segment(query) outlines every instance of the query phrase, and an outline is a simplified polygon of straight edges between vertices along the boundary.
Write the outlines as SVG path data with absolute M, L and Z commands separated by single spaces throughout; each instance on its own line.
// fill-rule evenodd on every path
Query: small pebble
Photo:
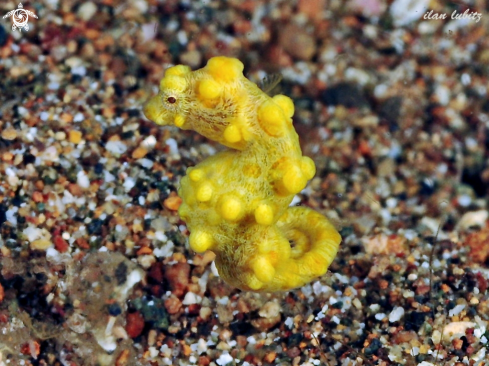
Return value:
M 126 324 L 125 329 L 127 333 L 130 338 L 134 338 L 138 336 L 142 333 L 144 326 L 144 319 L 140 312 L 135 312 L 133 313 L 128 313 L 126 317 Z
M 177 297 L 173 296 L 164 301 L 164 303 L 165 307 L 169 314 L 176 314 L 180 311 L 182 307 L 182 303 Z
M 202 298 L 194 293 L 192 292 L 187 292 L 182 302 L 183 305 L 188 305 L 197 304 L 201 302 L 202 300 Z
M 279 34 L 279 43 L 287 53 L 294 57 L 298 59 L 307 61 L 311 59 L 316 52 L 316 41 L 312 35 L 308 33 L 302 28 L 294 24 L 289 24 L 284 27 Z
M 389 315 L 389 322 L 392 323 L 399 321 L 404 315 L 405 312 L 403 307 L 395 307 L 391 312 Z
M 31 241 L 30 247 L 34 250 L 40 250 L 44 251 L 51 247 L 52 246 L 52 242 L 50 240 L 44 239 L 39 239 L 32 242 Z
M 66 139 L 66 133 L 63 131 L 57 131 L 55 135 L 55 139 L 59 141 L 62 141 Z
M 474 226 L 478 226 L 483 227 L 489 216 L 489 214 L 487 210 L 481 210 L 477 211 L 471 211 L 464 214 L 459 221 L 457 225 L 460 229 L 465 230 L 469 228 Z
M 70 130 L 69 133 L 69 139 L 70 143 L 77 144 L 79 144 L 82 140 L 82 132 L 80 131 L 74 130 Z
M 6 140 L 10 140 L 8 141 L 14 140 L 17 136 L 17 132 L 15 129 L 11 128 L 6 128 L 8 129 L 3 130 L 1 134 L 1 137 Z
M 97 11 L 97 5 L 92 2 L 85 2 L 78 8 L 77 15 L 78 17 L 85 21 L 89 20 L 94 16 Z
M 465 336 L 466 330 L 469 328 L 473 328 L 477 325 L 473 322 L 464 321 L 461 321 L 457 322 L 452 322 L 446 325 L 443 330 L 443 339 L 446 340 L 451 340 Z
M 187 263 L 176 263 L 176 264 L 165 267 L 165 273 L 164 271 L 165 278 L 168 282 L 173 294 L 178 297 L 181 297 L 187 291 L 187 287 L 189 282 L 190 269 L 190 265 Z
M 177 195 L 173 195 L 164 200 L 164 206 L 168 209 L 174 211 L 178 210 L 178 209 L 182 203 L 182 199 L 178 196 Z
M 148 152 L 144 147 L 138 147 L 133 151 L 132 156 L 133 159 L 140 159 L 145 157 Z

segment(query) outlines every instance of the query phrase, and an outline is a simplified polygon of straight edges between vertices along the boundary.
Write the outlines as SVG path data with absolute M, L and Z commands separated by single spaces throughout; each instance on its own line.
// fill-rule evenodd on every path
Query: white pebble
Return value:
M 73 121 L 76 122 L 80 122 L 84 120 L 84 115 L 80 112 L 78 112 L 74 117 Z
M 104 170 L 104 179 L 105 183 L 109 183 L 115 180 L 115 176 L 110 173 L 106 170 Z
M 457 225 L 460 229 L 465 230 L 473 226 L 478 226 L 483 227 L 489 215 L 487 210 L 481 210 L 477 211 L 473 211 L 465 213 L 460 220 Z
M 354 298 L 352 302 L 355 307 L 355 308 L 360 309 L 364 308 L 363 307 L 362 303 L 361 302 L 358 298 Z
M 60 84 L 56 82 L 52 82 L 48 84 L 48 89 L 53 90 L 58 90 L 60 85 Z
M 457 200 L 458 200 L 459 205 L 463 207 L 466 207 L 470 205 L 472 201 L 471 197 L 468 195 L 462 195 L 460 196 L 459 196 Z
M 426 361 L 422 361 L 420 364 L 419 362 L 417 366 L 435 366 L 434 364 Z
M 137 161 L 142 167 L 147 169 L 151 169 L 154 164 L 154 162 L 152 160 L 144 158 L 142 158 Z
M 131 289 L 136 283 L 140 282 L 143 278 L 143 272 L 139 269 L 134 269 L 128 276 L 126 281 L 118 290 L 119 295 L 121 299 L 125 299 L 127 295 Z
M 166 145 L 168 145 L 170 150 L 170 154 L 171 154 L 175 155 L 179 153 L 178 146 L 176 140 L 172 138 L 170 138 L 165 141 Z
M 154 255 L 150 254 L 151 255 L 142 255 L 138 256 L 137 260 L 138 262 L 143 268 L 148 269 L 156 262 L 156 259 Z
M 234 361 L 233 357 L 226 353 L 223 353 L 216 361 L 216 363 L 221 366 L 227 365 L 228 364 Z
M 375 316 L 376 319 L 380 321 L 384 319 L 386 316 L 386 314 L 384 313 L 377 313 Z
M 190 305 L 200 303 L 202 300 L 202 298 L 194 293 L 192 292 L 188 292 L 185 296 L 182 302 L 183 305 Z
M 291 207 L 295 206 L 301 202 L 301 198 L 300 197 L 296 195 L 293 199 L 289 205 L 289 207 Z
M 194 343 L 190 345 L 191 350 L 200 354 L 207 351 L 208 346 L 207 345 L 206 341 L 202 338 L 200 338 L 197 343 Z
M 388 90 L 388 86 L 384 84 L 379 84 L 374 87 L 374 96 L 377 98 L 381 98 L 385 96 Z
M 37 128 L 35 127 L 31 127 L 26 135 L 26 139 L 31 142 L 32 142 L 37 135 Z
M 124 153 L 127 151 L 127 147 L 125 143 L 121 141 L 110 141 L 106 143 L 105 148 L 110 152 L 114 154 L 119 154 L 119 155 Z
M 90 187 L 90 181 L 88 177 L 85 172 L 85 171 L 82 170 L 77 173 L 77 183 L 81 188 L 85 188 L 85 189 Z
M 142 141 L 141 146 L 143 146 L 145 149 L 150 150 L 154 148 L 157 142 L 155 136 L 151 135 L 150 135 Z
M 158 230 L 158 231 L 155 232 L 155 239 L 160 240 L 158 241 L 166 242 L 168 238 L 167 237 L 163 232 Z
M 450 100 L 450 89 L 444 85 L 439 85 L 435 90 L 435 94 L 440 104 L 445 106 L 448 105 L 448 104 Z
M 55 138 L 56 140 L 61 141 L 66 139 L 66 133 L 63 131 L 58 131 L 57 133 L 56 131 Z
M 391 312 L 389 315 L 389 322 L 393 323 L 394 322 L 398 321 L 403 317 L 404 313 L 405 312 L 403 307 L 395 307 Z
M 151 23 L 147 23 L 142 25 L 141 27 L 143 34 L 143 42 L 146 42 L 151 40 L 154 39 L 154 38 L 156 34 L 155 29 L 157 29 L 158 24 L 157 22 L 153 22 Z
M 408 280 L 413 281 L 414 281 L 418 278 L 417 274 L 413 273 L 412 273 L 408 275 Z
M 79 67 L 74 67 L 71 69 L 71 73 L 74 74 L 82 76 L 85 76 L 86 74 L 86 67 L 84 66 L 77 66 Z
M 395 0 L 390 7 L 390 12 L 394 21 L 395 26 L 399 27 L 407 25 L 414 21 L 419 20 L 424 14 L 428 8 L 430 0 Z
M 150 357 L 153 358 L 157 357 L 159 352 L 155 347 L 149 347 Z
M 42 121 L 46 121 L 48 119 L 49 115 L 49 113 L 45 111 L 44 111 L 40 113 L 40 118 Z
M 28 226 L 27 228 L 23 230 L 23 233 L 26 237 L 29 242 L 32 242 L 42 237 L 42 230 L 38 228 L 32 226 Z
M 452 317 L 452 316 L 460 314 L 465 308 L 465 305 L 456 305 L 453 309 L 449 310 L 449 316 Z
M 13 208 L 6 211 L 6 220 L 16 227 L 17 224 L 17 219 L 16 214 L 17 216 L 18 207 L 13 207 Z
M 222 305 L 227 305 L 229 301 L 229 298 L 226 296 L 222 297 L 224 298 L 219 298 L 215 301 L 218 303 Z
M 445 326 L 442 333 L 443 333 L 443 339 L 452 341 L 451 340 L 465 336 L 466 330 L 470 328 L 474 328 L 476 325 L 474 322 L 462 321 L 458 322 L 452 322 Z
M 77 16 L 83 20 L 86 21 L 90 20 L 95 14 L 97 10 L 97 6 L 92 2 L 85 2 L 80 6 L 77 12 Z
M 18 177 L 16 176 L 8 176 L 7 181 L 7 182 L 11 187 L 15 187 L 19 185 L 20 181 Z
M 271 301 L 269 301 L 262 306 L 259 311 L 259 315 L 262 317 L 266 318 L 270 318 L 275 317 L 279 315 L 281 309 L 279 304 L 275 302 Z
M 128 192 L 134 187 L 136 182 L 134 178 L 130 177 L 127 177 L 124 182 L 123 185 L 126 191 L 127 192 Z

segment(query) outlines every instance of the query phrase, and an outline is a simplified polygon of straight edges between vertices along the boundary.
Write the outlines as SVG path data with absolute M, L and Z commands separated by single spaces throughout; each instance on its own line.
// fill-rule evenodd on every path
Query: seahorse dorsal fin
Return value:
M 276 88 L 283 79 L 283 75 L 277 72 L 278 73 L 273 73 L 268 75 L 262 79 L 262 81 L 260 84 L 260 88 L 262 91 L 270 96 L 274 96 L 272 92 L 274 88 Z

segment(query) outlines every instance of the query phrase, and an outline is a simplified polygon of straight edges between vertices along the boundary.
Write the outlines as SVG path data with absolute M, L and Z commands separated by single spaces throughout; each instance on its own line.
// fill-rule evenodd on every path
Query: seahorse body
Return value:
M 243 290 L 262 291 L 277 291 L 298 287 L 325 273 L 336 254 L 341 238 L 331 223 L 322 215 L 306 207 L 288 207 L 294 196 L 300 192 L 315 173 L 315 165 L 311 159 L 302 155 L 297 134 L 292 124 L 294 109 L 291 99 L 283 95 L 269 96 L 243 76 L 243 65 L 238 59 L 221 57 L 212 57 L 204 68 L 194 71 L 181 64 L 167 69 L 160 85 L 160 92 L 148 102 L 144 110 L 145 116 L 159 125 L 174 125 L 183 129 L 191 129 L 230 148 L 209 158 L 187 171 L 187 175 L 182 178 L 179 193 L 183 201 L 178 211 L 190 231 L 189 244 L 196 253 L 211 250 L 216 253 L 216 265 L 220 275 L 225 281 Z

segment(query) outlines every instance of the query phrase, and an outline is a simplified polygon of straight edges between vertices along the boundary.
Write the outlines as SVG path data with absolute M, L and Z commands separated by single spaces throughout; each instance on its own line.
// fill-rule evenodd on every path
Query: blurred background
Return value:
M 195 1 L 149 0 L 115 1 L 40 0 L 23 2 L 3 1 L 0 5 L 0 285 L 0 364 L 7 365 L 454 365 L 461 362 L 482 366 L 487 358 L 489 306 L 489 234 L 488 211 L 489 163 L 489 104 L 487 96 L 489 69 L 489 6 L 486 1 L 388 0 Z M 237 57 L 245 64 L 244 75 L 265 89 L 291 96 L 296 106 L 294 121 L 304 153 L 316 161 L 317 175 L 292 203 L 310 206 L 329 217 L 339 229 L 344 241 L 329 274 L 302 288 L 285 293 L 257 294 L 238 291 L 221 281 L 213 265 L 213 253 L 197 255 L 188 249 L 188 231 L 176 212 L 181 201 L 175 192 L 186 169 L 223 148 L 193 132 L 156 126 L 142 116 L 142 106 L 156 91 L 166 68 L 181 63 L 197 70 L 216 54 Z

